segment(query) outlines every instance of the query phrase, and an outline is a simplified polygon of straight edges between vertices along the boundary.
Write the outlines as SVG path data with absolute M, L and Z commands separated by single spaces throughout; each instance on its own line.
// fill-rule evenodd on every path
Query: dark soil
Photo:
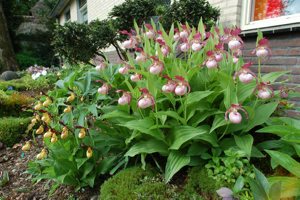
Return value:
M 11 148 L 6 148 L 0 149 L 0 173 L 6 171 L 9 173 L 9 182 L 1 188 L 0 186 L 0 200 L 4 199 L 7 200 L 47 200 L 45 199 L 54 200 L 76 200 L 91 200 L 89 199 L 97 200 L 99 191 L 99 186 L 95 186 L 95 189 L 87 188 L 83 189 L 78 192 L 74 192 L 74 188 L 67 186 L 62 186 L 58 187 L 54 193 L 50 197 L 49 193 L 53 182 L 49 181 L 41 181 L 38 183 L 32 183 L 31 175 L 26 173 L 27 163 L 31 160 L 35 159 L 35 157 L 41 150 L 41 142 L 37 145 L 31 148 L 30 151 L 24 153 L 21 149 L 23 144 L 26 142 L 22 141 L 24 142 L 15 145 Z M 42 141 L 39 138 L 38 141 Z

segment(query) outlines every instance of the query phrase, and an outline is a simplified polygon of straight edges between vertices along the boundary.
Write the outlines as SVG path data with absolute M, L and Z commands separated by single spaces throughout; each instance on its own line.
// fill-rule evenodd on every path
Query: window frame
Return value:
M 242 31 L 265 28 L 269 28 L 271 27 L 278 28 L 283 25 L 285 25 L 300 24 L 300 13 L 295 14 L 291 15 L 282 16 L 274 18 L 267 19 L 255 21 L 251 21 L 252 14 L 253 10 L 253 6 L 254 4 L 253 0 L 243 0 L 242 6 L 241 19 L 241 27 Z
M 80 0 L 77 0 L 78 14 L 78 21 L 81 23 L 88 23 L 88 13 L 87 4 L 87 0 L 85 4 L 80 7 Z M 86 13 L 86 20 L 83 19 L 83 15 L 84 17 L 83 13 Z
M 66 23 L 71 21 L 71 11 L 69 6 L 64 13 L 64 23 Z M 69 12 L 69 19 L 67 19 L 67 15 Z

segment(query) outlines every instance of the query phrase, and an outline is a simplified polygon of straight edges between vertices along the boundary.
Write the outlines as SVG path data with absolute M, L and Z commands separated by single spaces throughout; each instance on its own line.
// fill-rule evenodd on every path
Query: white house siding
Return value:
M 89 22 L 96 19 L 103 20 L 107 18 L 109 13 L 114 6 L 122 3 L 126 1 L 124 0 L 87 0 L 88 19 Z
M 220 16 L 220 23 L 224 25 L 225 26 L 231 26 L 233 25 L 240 26 L 241 15 L 242 5 L 242 0 L 207 0 L 211 3 L 210 4 L 221 9 Z
M 62 25 L 65 23 L 65 11 L 66 13 L 68 9 L 70 9 L 70 13 L 71 17 L 70 20 L 73 22 L 77 21 L 78 17 L 78 11 L 77 4 L 77 0 L 74 0 L 70 1 L 69 5 L 65 7 L 63 11 L 59 17 L 59 24 Z

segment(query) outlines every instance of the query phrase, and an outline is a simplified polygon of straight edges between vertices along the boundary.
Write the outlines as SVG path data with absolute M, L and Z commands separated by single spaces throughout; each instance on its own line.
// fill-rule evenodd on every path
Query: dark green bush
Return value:
M 17 142 L 18 142 L 22 135 L 26 130 L 31 118 L 21 118 L 7 117 L 5 118 L 1 118 L 0 121 L 0 141 L 6 145 L 9 146 L 11 146 Z
M 178 193 L 175 192 L 177 188 L 169 184 L 165 184 L 159 176 L 151 169 L 144 170 L 139 167 L 132 167 L 134 168 L 129 168 L 122 171 L 117 174 L 108 180 L 101 186 L 100 197 L 99 199 L 112 199 L 117 200 L 132 199 L 138 199 L 142 200 L 143 199 L 147 200 L 150 199 L 157 200 L 174 199 L 178 199 Z
M 172 23 L 177 22 L 183 23 L 187 22 L 192 26 L 197 27 L 199 22 L 200 18 L 202 18 L 204 24 L 211 26 L 215 23 L 220 15 L 220 10 L 217 8 L 212 7 L 207 0 L 177 0 L 172 3 L 170 7 L 168 7 L 166 11 L 161 18 L 161 21 L 165 28 L 169 28 Z
M 35 64 L 42 65 L 47 64 L 49 63 L 44 63 L 46 62 L 42 60 L 35 56 L 32 52 L 28 51 L 21 51 L 16 54 L 16 58 L 18 63 L 20 67 L 20 69 L 26 69 L 31 66 Z

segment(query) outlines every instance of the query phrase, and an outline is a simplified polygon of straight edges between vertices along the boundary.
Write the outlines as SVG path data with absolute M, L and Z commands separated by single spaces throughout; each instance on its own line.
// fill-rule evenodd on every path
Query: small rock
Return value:
M 18 79 L 19 77 L 17 73 L 12 71 L 6 71 L 4 72 L 0 75 L 0 79 L 7 81 L 15 79 Z
M 0 150 L 3 149 L 4 149 L 4 145 L 1 141 L 0 143 Z
M 99 196 L 97 195 L 95 195 L 91 197 L 90 200 L 98 200 L 99 198 Z

